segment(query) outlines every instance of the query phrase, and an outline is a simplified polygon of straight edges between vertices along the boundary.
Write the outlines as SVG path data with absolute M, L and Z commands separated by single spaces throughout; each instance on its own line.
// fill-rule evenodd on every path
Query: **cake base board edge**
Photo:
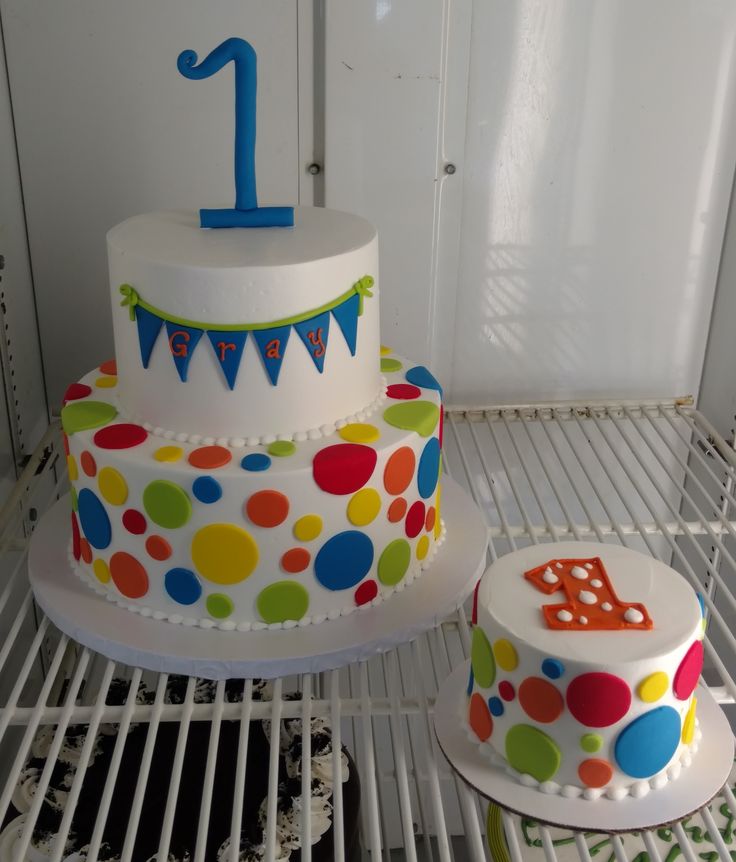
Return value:
M 629 796 L 622 800 L 613 801 L 604 797 L 594 801 L 551 795 L 521 784 L 503 769 L 492 765 L 485 756 L 479 756 L 478 746 L 469 739 L 465 728 L 459 720 L 459 704 L 465 703 L 469 665 L 468 661 L 453 670 L 441 686 L 435 702 L 434 725 L 439 746 L 450 765 L 463 781 L 484 797 L 513 813 L 553 826 L 586 831 L 614 833 L 654 828 L 684 819 L 711 801 L 728 781 L 733 761 L 734 737 L 726 716 L 706 687 L 700 684 L 697 690 L 699 723 L 702 736 L 697 753 L 679 779 L 638 799 Z
M 106 600 L 83 583 L 71 569 L 68 554 L 70 501 L 64 496 L 45 515 L 31 538 L 28 564 L 30 580 L 37 603 L 53 623 L 73 640 L 115 661 L 153 671 L 182 674 L 216 680 L 231 678 L 272 678 L 293 674 L 322 672 L 365 659 L 409 641 L 437 625 L 467 599 L 486 566 L 488 531 L 483 514 L 456 481 L 443 477 L 442 515 L 446 528 L 446 538 L 430 566 L 410 586 L 379 605 L 315 625 L 275 631 L 269 629 L 245 632 L 187 627 L 141 616 Z

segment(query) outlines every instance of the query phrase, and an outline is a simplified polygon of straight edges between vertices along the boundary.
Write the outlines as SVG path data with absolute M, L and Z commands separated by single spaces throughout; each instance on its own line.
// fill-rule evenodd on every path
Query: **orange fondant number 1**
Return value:
M 644 604 L 623 602 L 617 597 L 601 559 L 596 557 L 589 559 L 571 559 L 553 560 L 524 573 L 524 577 L 540 591 L 548 595 L 562 590 L 567 601 L 563 603 L 543 605 L 541 609 L 545 618 L 548 628 L 563 630 L 602 630 L 651 629 L 654 625 Z

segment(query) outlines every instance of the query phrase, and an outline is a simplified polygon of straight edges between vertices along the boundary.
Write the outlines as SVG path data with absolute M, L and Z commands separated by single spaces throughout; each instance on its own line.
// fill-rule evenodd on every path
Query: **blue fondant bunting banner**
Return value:
M 208 330 L 207 334 L 214 350 L 216 358 L 222 369 L 229 388 L 233 390 L 247 336 L 247 331 L 230 331 Z
M 293 324 L 295 329 L 306 347 L 318 371 L 322 374 L 328 338 L 330 319 L 330 312 L 327 311 L 311 319 Z

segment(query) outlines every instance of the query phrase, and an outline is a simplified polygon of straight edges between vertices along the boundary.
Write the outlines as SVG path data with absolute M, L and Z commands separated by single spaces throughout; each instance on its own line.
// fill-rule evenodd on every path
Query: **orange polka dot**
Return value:
M 80 457 L 80 461 L 82 469 L 86 475 L 92 477 L 96 476 L 97 468 L 95 460 L 91 453 L 87 451 L 83 451 Z
M 99 367 L 99 371 L 104 374 L 113 376 L 117 375 L 117 367 L 115 358 L 102 363 Z
M 86 539 L 82 538 L 80 541 L 80 550 L 81 556 L 83 561 L 88 564 L 92 562 L 92 553 L 91 548 L 89 543 Z
M 546 680 L 538 677 L 529 677 L 520 684 L 518 692 L 519 700 L 522 707 L 529 717 L 541 723 L 549 723 L 555 721 L 563 711 L 564 704 L 562 695 L 556 687 Z
M 311 559 L 311 555 L 306 549 L 297 547 L 291 549 L 284 553 L 281 559 L 281 566 L 283 570 L 289 573 L 298 573 L 304 571 L 307 567 Z
M 416 461 L 413 450 L 409 447 L 402 447 L 392 454 L 387 463 L 384 472 L 384 485 L 387 492 L 391 494 L 400 494 L 407 488 L 414 474 Z
M 435 508 L 430 506 L 427 511 L 425 522 L 425 529 L 427 532 L 431 532 L 435 526 L 436 516 L 436 512 Z
M 164 537 L 157 535 L 151 535 L 146 540 L 145 546 L 148 553 L 152 558 L 161 561 L 168 559 L 172 553 L 172 549 L 170 544 Z
M 110 559 L 109 565 L 112 579 L 116 587 L 124 596 L 134 599 L 144 596 L 148 591 L 149 583 L 147 573 L 142 564 L 133 556 L 125 552 L 115 552 Z
M 578 768 L 578 774 L 582 782 L 587 786 L 593 788 L 599 788 L 604 786 L 611 780 L 613 773 L 613 769 L 611 765 L 608 761 L 601 759 L 594 758 L 583 761 Z
M 270 489 L 257 492 L 248 499 L 245 506 L 245 512 L 250 521 L 258 526 L 271 528 L 277 526 L 285 520 L 289 511 L 289 502 L 286 496 L 280 492 Z
M 393 523 L 401 521 L 405 516 L 407 508 L 407 501 L 403 498 L 399 497 L 392 502 L 389 507 L 387 512 L 388 520 Z
M 493 722 L 487 705 L 484 698 L 476 691 L 471 697 L 469 711 L 469 723 L 473 731 L 481 741 L 485 741 L 491 736 L 493 729 Z
M 232 455 L 229 449 L 221 446 L 212 445 L 201 447 L 192 451 L 188 456 L 188 460 L 191 465 L 200 469 L 213 469 L 227 465 L 232 460 Z

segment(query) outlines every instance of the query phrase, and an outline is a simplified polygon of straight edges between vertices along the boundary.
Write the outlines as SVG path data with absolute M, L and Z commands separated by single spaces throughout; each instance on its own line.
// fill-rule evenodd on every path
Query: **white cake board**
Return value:
M 454 670 L 441 686 L 434 708 L 435 730 L 440 747 L 451 766 L 464 781 L 486 798 L 515 813 L 550 825 L 579 830 L 599 832 L 624 832 L 652 828 L 675 822 L 692 815 L 715 797 L 727 781 L 733 764 L 734 736 L 725 715 L 706 688 L 700 685 L 697 691 L 697 716 L 702 737 L 690 766 L 684 768 L 679 778 L 639 799 L 630 797 L 615 802 L 604 797 L 594 801 L 551 795 L 521 784 L 501 767 L 493 766 L 485 754 L 479 754 L 478 744 L 470 740 L 464 723 L 467 699 L 467 684 L 470 662 L 466 663 Z
M 282 630 L 226 631 L 189 627 L 139 616 L 108 601 L 82 582 L 72 569 L 68 558 L 70 501 L 64 497 L 44 517 L 32 536 L 29 557 L 29 574 L 36 601 L 53 623 L 72 639 L 116 661 L 154 671 L 183 674 L 216 680 L 231 678 L 265 678 L 326 671 L 367 658 L 411 640 L 424 631 L 435 627 L 466 600 L 485 568 L 488 530 L 483 516 L 470 497 L 453 481 L 444 477 L 442 487 L 442 513 L 447 535 L 430 567 L 408 586 L 385 602 L 321 624 Z

